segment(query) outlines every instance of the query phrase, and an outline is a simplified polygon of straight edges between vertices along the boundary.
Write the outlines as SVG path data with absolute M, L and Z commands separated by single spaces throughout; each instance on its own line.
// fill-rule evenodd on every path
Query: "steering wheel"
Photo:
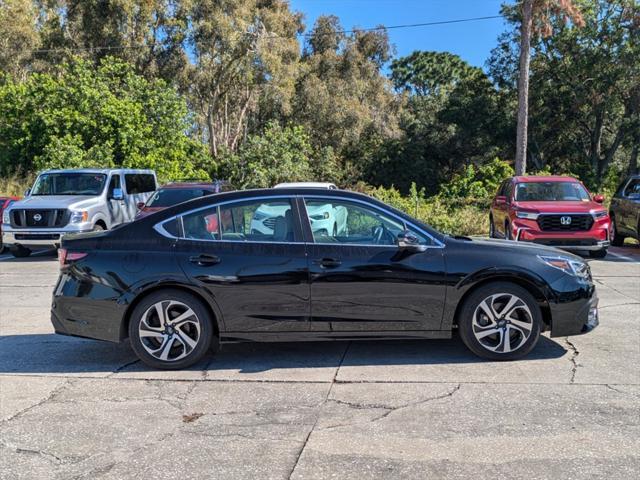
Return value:
M 385 236 L 386 230 L 383 225 L 379 225 L 373 229 L 373 243 L 376 245 L 380 245 L 383 243 L 382 240 Z

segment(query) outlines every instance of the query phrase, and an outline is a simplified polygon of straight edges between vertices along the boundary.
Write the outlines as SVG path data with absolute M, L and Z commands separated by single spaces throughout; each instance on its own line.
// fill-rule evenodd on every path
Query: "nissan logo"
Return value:
M 560 223 L 563 225 L 570 225 L 572 222 L 572 218 L 569 216 L 564 216 L 560 217 Z
M 38 213 L 34 214 L 33 218 L 36 222 L 40 222 L 42 219 L 42 215 Z

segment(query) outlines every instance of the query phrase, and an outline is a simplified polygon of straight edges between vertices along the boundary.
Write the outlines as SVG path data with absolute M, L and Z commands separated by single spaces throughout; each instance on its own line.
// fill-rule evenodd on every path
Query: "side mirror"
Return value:
M 604 201 L 604 196 L 600 194 L 593 196 L 593 200 L 598 203 L 603 203 Z
M 138 202 L 136 205 L 138 210 L 142 210 L 144 208 L 145 204 L 145 202 Z
M 122 189 L 118 188 L 114 188 L 116 189 L 113 189 L 111 198 L 115 200 L 123 200 L 124 198 L 123 192 Z
M 30 195 L 31 189 L 29 188 L 25 190 L 24 195 L 26 197 Z
M 398 234 L 397 240 L 397 244 L 400 250 L 412 251 L 413 252 L 423 252 L 427 249 L 426 245 L 421 245 L 417 236 L 411 232 L 406 230 Z
M 502 195 L 500 196 L 495 197 L 495 203 L 501 205 L 507 203 L 507 197 Z

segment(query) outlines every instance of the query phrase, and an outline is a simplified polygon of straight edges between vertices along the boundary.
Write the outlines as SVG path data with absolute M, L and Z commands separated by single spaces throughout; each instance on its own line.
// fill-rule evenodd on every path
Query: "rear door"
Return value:
M 239 337 L 248 332 L 306 332 L 309 328 L 310 302 L 306 254 L 294 201 L 286 196 L 240 200 L 204 208 L 182 216 L 182 235 L 175 246 L 181 267 L 192 282 L 208 292 L 221 310 L 227 334 L 237 332 Z M 258 229 L 257 222 L 263 227 Z
M 364 202 L 334 197 L 305 196 L 301 206 L 306 231 L 311 240 L 308 247 L 311 294 L 311 327 L 312 331 L 349 332 L 399 332 L 440 330 L 445 297 L 445 269 L 443 251 L 439 242 L 417 228 L 405 224 L 403 220 L 390 213 Z M 401 251 L 396 244 L 397 235 L 406 229 L 410 229 L 428 249 L 420 254 Z M 335 225 L 325 223 L 332 218 L 332 212 L 344 211 L 347 220 L 343 226 L 336 215 Z

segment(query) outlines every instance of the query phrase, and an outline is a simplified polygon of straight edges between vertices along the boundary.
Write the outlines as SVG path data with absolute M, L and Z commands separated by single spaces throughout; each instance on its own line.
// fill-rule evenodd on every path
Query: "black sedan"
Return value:
M 52 322 L 57 333 L 120 342 L 128 338 L 139 359 L 155 368 L 179 369 L 191 365 L 221 343 L 244 341 L 279 341 L 450 338 L 455 328 L 468 348 L 481 357 L 497 360 L 519 359 L 534 348 L 542 331 L 550 330 L 551 336 L 577 335 L 593 329 L 598 323 L 597 298 L 588 265 L 579 257 L 548 247 L 497 240 L 483 240 L 447 236 L 375 199 L 354 192 L 291 188 L 220 193 L 183 203 L 108 232 L 87 233 L 64 239 L 60 251 L 61 273 L 53 294 Z M 337 210 L 346 215 L 346 224 L 329 225 Z

